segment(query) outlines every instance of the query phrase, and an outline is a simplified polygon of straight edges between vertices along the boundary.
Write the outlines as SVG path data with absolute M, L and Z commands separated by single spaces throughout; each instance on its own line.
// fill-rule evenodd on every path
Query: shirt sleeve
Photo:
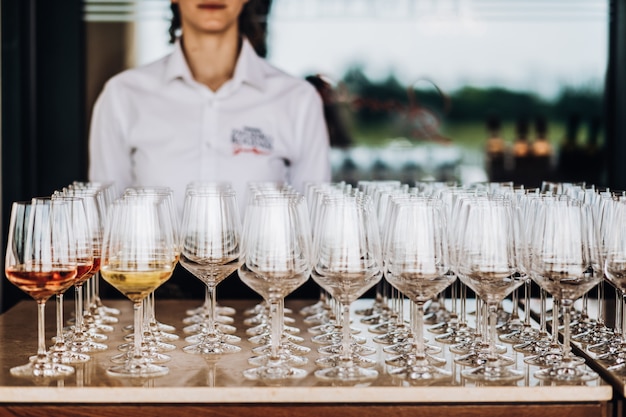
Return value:
M 298 190 L 304 193 L 306 182 L 326 182 L 331 181 L 330 153 L 329 135 L 323 112 L 323 105 L 320 97 L 315 90 L 307 85 L 306 92 L 303 99 L 303 103 L 297 117 L 295 137 L 298 138 L 299 148 L 297 152 L 298 157 L 291 162 L 290 173 L 290 183 Z
M 96 182 L 113 182 L 118 190 L 123 190 L 132 184 L 133 178 L 131 150 L 125 138 L 125 123 L 123 116 L 122 100 L 117 97 L 114 87 L 107 83 L 95 103 L 91 120 L 89 138 L 89 180 Z

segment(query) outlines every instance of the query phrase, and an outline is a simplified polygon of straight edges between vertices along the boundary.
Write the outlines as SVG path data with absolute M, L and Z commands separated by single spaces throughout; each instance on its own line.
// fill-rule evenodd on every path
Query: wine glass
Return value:
M 250 198 L 246 211 L 242 238 L 245 260 L 239 269 L 240 279 L 253 290 L 263 297 L 268 304 L 271 323 L 270 350 L 261 366 L 244 371 L 244 376 L 248 379 L 274 382 L 305 377 L 308 372 L 293 366 L 290 361 L 291 353 L 282 347 L 283 331 L 284 297 L 306 282 L 310 274 L 311 232 L 305 200 L 303 196 L 293 193 L 268 195 L 260 194 Z
M 145 332 L 144 338 L 150 338 L 152 344 L 159 350 L 172 350 L 176 347 L 169 343 L 173 341 L 178 340 L 179 336 L 173 333 L 175 327 L 171 325 L 162 323 L 156 319 L 155 295 L 153 291 L 144 300 L 144 308 L 145 318 L 144 322 Z M 131 195 L 146 199 L 153 199 L 162 204 L 167 213 L 169 212 L 174 235 L 174 241 L 176 253 L 180 253 L 179 242 L 179 221 L 173 201 L 173 191 L 166 187 L 130 187 L 124 190 L 124 195 Z M 126 337 L 132 340 L 132 333 Z M 132 331 L 132 325 L 130 330 Z
M 339 304 L 342 314 L 342 346 L 340 360 L 335 366 L 315 371 L 315 376 L 323 380 L 351 383 L 372 380 L 378 377 L 378 371 L 358 366 L 353 359 L 350 324 L 350 305 L 382 278 L 382 257 L 378 224 L 370 197 L 359 191 L 355 190 L 341 195 L 328 196 L 324 199 L 314 233 L 314 248 L 312 277 L 321 286 L 328 291 Z
M 218 284 L 233 273 L 241 264 L 240 218 L 235 193 L 230 187 L 215 187 L 217 188 L 188 189 L 185 198 L 181 231 L 182 243 L 180 264 L 206 285 L 206 293 L 207 308 L 204 314 L 204 322 L 200 325 L 201 333 L 196 343 L 182 349 L 188 353 L 217 354 L 239 352 L 241 348 L 232 344 L 241 340 L 236 336 L 223 333 L 216 324 L 216 310 L 215 289 Z
M 134 350 L 128 354 L 125 364 L 111 367 L 107 371 L 108 375 L 131 377 L 148 377 L 164 375 L 169 371 L 167 367 L 153 363 L 142 354 L 142 307 L 144 298 L 170 278 L 177 261 L 176 247 L 170 213 L 154 200 L 126 196 L 112 204 L 105 227 L 101 263 L 101 274 L 104 279 L 133 302 L 134 320 Z
M 12 206 L 5 263 L 5 273 L 9 281 L 33 298 L 38 304 L 38 344 L 37 353 L 28 364 L 11 368 L 10 373 L 15 376 L 53 378 L 68 376 L 74 373 L 74 368 L 54 361 L 51 355 L 46 351 L 45 338 L 45 302 L 53 295 L 70 287 L 77 275 L 77 266 L 75 242 L 71 235 L 71 227 L 67 202 L 49 199 L 36 198 L 29 202 L 14 202 Z
M 610 282 L 619 291 L 619 296 L 616 301 L 616 328 L 618 335 L 618 339 L 614 341 L 611 349 L 595 358 L 611 365 L 607 368 L 620 378 L 626 376 L 626 321 L 623 317 L 624 308 L 626 301 L 626 202 L 622 200 L 613 202 L 613 209 L 614 213 L 611 224 L 607 226 L 606 250 L 606 254 L 604 262 L 604 269 L 606 277 Z
M 79 318 L 83 324 L 83 331 L 90 343 L 85 348 L 91 351 L 100 351 L 108 348 L 103 342 L 109 338 L 104 334 L 114 330 L 113 324 L 118 323 L 118 318 L 114 314 L 114 310 L 103 306 L 99 298 L 99 268 L 94 268 L 92 277 L 85 282 L 83 287 L 79 287 L 82 293 L 85 287 L 85 309 Z M 106 214 L 106 202 L 100 189 L 94 186 L 88 187 L 81 185 L 73 185 L 62 190 L 64 195 L 81 198 L 85 208 L 89 230 L 91 234 L 95 260 L 97 265 L 101 257 L 101 252 L 103 229 L 103 224 Z
M 92 236 L 97 243 L 101 246 L 103 230 L 103 223 L 107 216 L 108 207 L 115 197 L 117 192 L 114 183 L 82 182 L 73 182 L 65 191 L 77 196 L 83 198 L 88 214 L 90 225 L 92 228 Z M 86 281 L 87 305 L 87 312 L 84 319 L 88 321 L 92 331 L 110 332 L 114 330 L 112 325 L 119 322 L 117 317 L 121 312 L 117 309 L 104 305 L 100 296 L 100 274 L 98 270 L 92 279 Z
M 495 383 L 515 381 L 524 377 L 523 373 L 508 367 L 513 361 L 509 358 L 500 356 L 496 350 L 496 330 L 498 309 L 503 299 L 523 283 L 516 275 L 518 260 L 515 243 L 515 221 L 510 200 L 496 196 L 472 199 L 466 213 L 467 217 L 463 222 L 465 228 L 461 234 L 461 239 L 457 262 L 458 266 L 459 278 L 474 291 L 487 306 L 488 316 L 488 350 L 482 364 L 477 367 L 463 371 L 462 376 L 468 379 Z
M 535 225 L 530 260 L 531 277 L 559 302 L 563 311 L 563 330 L 562 359 L 550 366 L 535 372 L 534 377 L 543 380 L 576 383 L 596 379 L 599 375 L 578 366 L 580 362 L 571 354 L 570 337 L 570 316 L 573 303 L 597 284 L 602 278 L 597 242 L 596 230 L 589 206 L 568 198 L 559 198 L 540 205 Z M 552 316 L 557 317 L 556 310 Z M 558 325 L 555 319 L 553 326 Z
M 81 287 L 86 280 L 93 276 L 94 262 L 94 253 L 84 207 L 82 199 L 55 193 L 51 198 L 67 202 L 71 227 L 71 232 L 75 241 L 77 264 L 77 273 L 74 283 L 74 287 Z M 57 317 L 57 332 L 54 345 L 49 349 L 55 360 L 65 363 L 80 363 L 88 361 L 91 357 L 82 351 L 82 346 L 76 337 L 81 335 L 80 331 L 72 332 L 66 336 L 64 332 L 64 315 L 63 311 L 64 303 L 64 291 L 56 293 Z M 82 322 L 79 318 L 79 311 L 82 311 L 82 297 L 75 291 L 76 326 L 82 326 Z
M 398 375 L 414 382 L 430 382 L 438 379 L 450 377 L 451 373 L 433 365 L 427 353 L 424 338 L 424 306 L 431 298 L 444 290 L 456 280 L 456 276 L 450 273 L 450 265 L 445 214 L 442 200 L 414 196 L 409 199 L 397 200 L 393 208 L 386 235 L 384 256 L 385 262 L 385 278 L 395 287 L 412 300 L 415 304 L 415 313 L 412 318 L 413 335 L 412 350 L 405 360 L 404 366 L 389 371 L 390 375 Z

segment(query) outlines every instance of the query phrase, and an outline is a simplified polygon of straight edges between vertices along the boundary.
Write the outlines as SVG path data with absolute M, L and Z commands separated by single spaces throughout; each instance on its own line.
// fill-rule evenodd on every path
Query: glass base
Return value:
M 307 354 L 311 351 L 311 348 L 294 343 L 290 342 L 282 342 L 280 350 L 284 350 L 291 355 L 299 356 L 303 356 Z M 268 355 L 271 351 L 271 344 L 267 344 L 269 345 L 258 346 L 252 349 L 252 352 L 258 355 Z
M 445 366 L 447 362 L 445 359 L 439 358 L 429 355 L 419 356 L 419 357 L 412 353 L 403 354 L 388 358 L 385 361 L 386 364 L 394 367 L 407 368 L 411 367 L 415 364 L 421 364 L 430 366 L 435 367 L 440 367 Z
M 476 367 L 484 366 L 489 360 L 489 353 L 485 351 L 476 351 L 478 352 L 473 352 L 454 358 L 454 363 L 465 366 L 478 366 Z M 509 366 L 515 363 L 514 359 L 504 355 L 498 354 L 496 361 L 499 367 Z
M 547 350 L 551 344 L 551 336 L 546 334 L 542 334 L 538 334 L 536 339 L 527 341 L 513 346 L 513 350 L 522 353 L 526 355 L 536 355 Z
M 356 343 L 351 343 L 350 348 L 352 354 L 357 354 L 362 356 L 366 356 L 374 354 L 378 351 L 374 348 L 369 346 Z M 343 351 L 343 347 L 341 343 L 325 346 L 318 349 L 318 352 L 323 355 L 340 355 Z
M 233 345 L 227 343 L 219 342 L 211 343 L 207 341 L 183 347 L 182 350 L 187 353 L 195 354 L 210 355 L 219 355 L 223 354 L 236 353 L 241 351 L 241 347 Z
M 372 369 L 368 369 L 356 366 L 355 363 L 342 361 L 341 365 L 334 367 L 325 369 L 317 370 L 314 374 L 318 379 L 326 381 L 333 381 L 355 383 L 375 380 L 378 376 L 378 371 Z
M 604 365 L 613 366 L 623 364 L 626 360 L 626 346 L 622 345 L 617 349 L 600 355 L 595 357 L 596 360 L 603 363 Z
M 279 360 L 269 360 L 267 365 L 246 370 L 243 372 L 244 378 L 251 380 L 259 380 L 272 383 L 293 379 L 300 379 L 306 377 L 308 372 L 302 369 L 291 366 L 290 365 Z
M 308 316 L 316 314 L 318 314 L 329 309 L 328 303 L 324 301 L 320 300 L 315 303 L 304 307 L 299 310 L 299 314 L 302 316 Z
M 542 367 L 553 367 L 557 366 L 562 362 L 563 358 L 563 352 L 559 349 L 552 349 L 533 356 L 530 356 L 524 359 L 524 362 L 531 365 Z M 569 362 L 575 365 L 580 365 L 584 363 L 584 359 L 579 357 L 571 357 Z
M 621 378 L 625 378 L 626 376 L 626 362 L 622 357 L 622 361 L 614 365 L 608 367 L 607 369 L 615 375 Z
M 540 330 L 529 327 L 524 327 L 522 330 L 500 335 L 499 338 L 502 342 L 515 345 L 520 344 L 530 341 L 535 340 L 539 334 Z
M 396 377 L 400 377 L 415 383 L 427 385 L 428 384 L 446 379 L 450 379 L 452 375 L 449 371 L 440 368 L 436 366 L 431 366 L 426 358 L 416 359 L 412 363 L 400 368 L 390 370 L 389 375 Z
M 187 334 L 195 334 L 200 333 L 205 330 L 207 326 L 205 322 L 201 322 L 187 326 L 183 328 L 183 332 Z M 215 326 L 216 330 L 222 333 L 227 334 L 232 334 L 236 333 L 237 329 L 233 326 L 229 324 L 224 324 L 216 321 Z
M 524 373 L 518 370 L 512 369 L 496 360 L 497 361 L 489 361 L 483 365 L 470 369 L 466 370 L 461 373 L 462 377 L 470 380 L 491 383 L 495 382 L 498 383 L 504 383 L 519 380 L 524 378 Z
M 105 344 L 97 342 L 86 337 L 84 338 L 78 338 L 75 340 L 68 340 L 67 345 L 68 349 L 74 352 L 81 353 L 88 353 L 99 352 L 107 350 L 108 346 Z
M 49 355 L 37 355 L 27 364 L 11 368 L 10 371 L 11 375 L 18 377 L 52 378 L 60 378 L 69 376 L 75 373 L 75 369 L 71 366 L 70 366 L 52 361 Z
M 285 362 L 291 366 L 296 367 L 302 367 L 308 364 L 308 360 L 306 357 L 294 355 L 287 351 L 281 350 L 279 356 L 280 360 Z M 260 356 L 255 356 L 248 359 L 248 363 L 252 366 L 260 367 L 265 366 L 270 362 L 270 355 L 258 355 Z
M 66 345 L 61 345 L 59 346 L 55 344 L 50 348 L 49 353 L 50 357 L 54 362 L 59 363 L 67 364 L 78 363 L 84 363 L 90 360 L 91 358 L 89 355 L 71 350 L 66 347 Z
M 409 341 L 404 343 L 384 347 L 383 352 L 394 355 L 411 353 L 416 351 L 415 346 L 413 339 Z M 442 350 L 439 346 L 427 345 L 424 348 L 426 354 L 436 354 L 441 352 Z M 423 342 L 428 342 L 428 339 Z
M 373 341 L 380 344 L 388 345 L 392 345 L 400 343 L 405 342 L 412 338 L 411 332 L 406 328 L 398 328 L 396 331 L 373 337 Z
M 111 376 L 118 377 L 147 378 L 162 376 L 166 375 L 170 372 L 167 367 L 144 361 L 134 361 L 134 360 L 124 365 L 114 366 L 107 369 L 107 374 Z
M 446 344 L 459 344 L 466 343 L 473 340 L 473 335 L 472 330 L 466 327 L 462 327 L 452 331 L 445 333 L 439 335 L 434 338 L 438 342 Z
M 340 355 L 334 355 L 318 358 L 315 362 L 316 365 L 321 368 L 333 368 L 338 366 L 342 363 L 342 359 Z M 355 365 L 362 368 L 370 368 L 374 367 L 378 364 L 377 361 L 357 354 L 352 354 L 352 360 Z
M 164 354 L 156 352 L 146 353 L 148 352 L 143 352 L 143 360 L 152 363 L 156 364 L 160 364 L 168 362 L 171 360 L 171 356 Z M 111 362 L 115 363 L 124 364 L 128 362 L 131 357 L 130 352 L 125 352 L 111 357 Z
M 256 336 L 251 337 L 247 340 L 256 345 L 267 345 L 271 343 L 271 334 L 263 334 Z M 290 342 L 298 344 L 304 342 L 304 338 L 297 336 L 284 332 L 281 338 L 281 343 L 285 343 Z
M 599 378 L 598 374 L 592 371 L 586 370 L 580 367 L 573 361 L 567 361 L 550 367 L 539 370 L 533 374 L 535 378 L 546 381 L 568 383 L 575 383 L 591 381 Z
M 226 306 L 216 305 L 216 313 L 219 315 L 232 316 L 236 314 L 236 310 L 234 308 Z M 206 307 L 203 305 L 193 309 L 189 309 L 186 311 L 186 315 L 191 316 L 198 316 L 206 313 Z
M 202 333 L 191 336 L 186 337 L 184 341 L 195 344 L 201 343 L 206 340 L 210 340 L 211 342 L 220 343 L 229 343 L 227 344 L 239 343 L 241 340 L 241 338 L 237 336 L 228 334 L 219 334 L 211 335 Z
M 597 355 L 609 354 L 618 350 L 626 350 L 626 344 L 622 343 L 621 337 L 614 337 L 616 338 L 599 343 L 588 346 L 587 349 L 588 351 Z

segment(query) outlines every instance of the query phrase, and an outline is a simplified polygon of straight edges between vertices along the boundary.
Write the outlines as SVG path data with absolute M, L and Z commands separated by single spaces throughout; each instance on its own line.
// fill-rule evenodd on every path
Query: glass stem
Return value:
M 515 289 L 512 294 L 512 305 L 511 314 L 508 322 L 512 322 L 518 319 L 519 317 L 518 308 L 519 310 L 519 289 Z
M 91 293 L 92 295 L 92 290 L 93 282 L 95 275 L 86 281 L 85 302 L 87 306 L 88 312 L 88 314 L 91 308 L 92 300 Z
M 561 304 L 560 299 L 553 297 L 552 320 L 552 343 L 556 345 L 558 344 L 559 328 L 559 311 Z
M 564 327 L 563 336 L 563 360 L 565 361 L 570 359 L 571 352 L 570 341 L 570 314 L 573 301 L 568 299 L 562 299 L 561 303 L 563 310 L 563 323 Z M 558 325 L 557 327 L 557 334 L 558 332 Z
M 207 332 L 212 335 L 216 334 L 215 318 L 216 312 L 216 308 L 214 286 L 207 284 L 206 287 L 206 298 L 208 310 L 207 311 Z
M 622 292 L 621 297 L 616 297 L 615 299 L 620 301 L 616 301 L 615 312 L 617 317 L 616 318 L 617 322 L 615 328 L 622 332 L 620 336 L 622 340 L 622 343 L 626 343 L 626 321 L 624 318 L 624 311 L 626 311 L 626 308 L 623 306 L 626 305 L 626 292 Z
M 45 333 L 45 301 L 38 301 L 38 340 L 37 357 L 41 358 L 46 356 Z
M 451 312 L 450 318 L 450 322 L 455 325 L 456 328 L 458 324 L 458 317 L 457 294 L 457 282 L 455 282 L 451 285 L 450 290 L 451 307 L 450 314 Z M 444 297 L 444 302 L 445 300 L 445 295 Z
M 101 300 L 99 296 L 99 293 L 100 275 L 98 271 L 94 276 L 93 279 L 94 279 L 93 284 L 93 303 L 95 304 L 96 308 L 98 308 L 102 306 Z
M 146 315 L 148 319 L 148 324 L 151 328 L 155 327 L 154 331 L 155 329 L 156 331 L 156 327 L 155 304 L 155 300 L 154 291 L 148 295 L 146 299 L 147 301 L 147 308 L 148 310 Z
M 476 320 L 475 329 L 475 334 L 476 340 L 480 340 L 482 337 L 483 324 L 482 317 L 482 301 L 476 294 L 475 299 L 475 316 Z
M 143 308 L 143 301 L 133 302 L 134 318 L 134 358 L 141 358 L 142 354 L 142 338 L 143 334 L 142 330 Z
M 424 329 L 424 303 L 415 301 L 413 311 L 413 332 L 414 330 L 416 356 L 420 358 L 425 357 L 425 352 Z
M 524 319 L 524 323 L 525 327 L 530 328 L 531 326 L 530 301 L 531 301 L 532 279 L 527 278 L 524 283 L 524 312 L 525 314 Z
M 604 318 L 604 282 L 602 279 L 597 286 L 597 319 L 596 321 L 597 325 L 603 325 L 605 321 Z
M 350 320 L 350 305 L 345 303 L 340 303 L 342 308 L 342 359 L 347 361 L 351 361 L 351 343 Z
M 547 292 L 542 287 L 540 290 L 540 330 L 543 335 L 547 334 Z M 530 316 L 530 308 L 529 306 L 527 315 Z
M 491 302 L 492 303 L 488 303 L 487 309 L 488 309 L 489 335 L 488 345 L 489 347 L 489 358 L 496 358 L 496 336 L 497 316 L 499 304 Z
M 276 360 L 279 358 L 279 349 L 281 340 L 282 332 L 282 324 L 281 326 L 283 310 L 281 299 L 275 298 L 277 299 L 270 299 L 269 302 L 270 311 L 269 311 L 271 322 L 271 334 L 270 345 L 271 349 L 270 356 L 271 354 L 271 359 Z
M 83 295 L 82 284 L 75 286 L 75 315 L 74 334 L 81 334 L 83 329 Z
M 467 311 L 466 309 L 467 305 L 466 301 L 467 299 L 467 295 L 466 286 L 461 282 L 459 282 L 460 302 L 460 321 L 464 326 L 467 322 Z
M 55 344 L 60 345 L 64 344 L 63 326 L 64 324 L 63 320 L 64 316 L 64 311 L 63 307 L 64 299 L 63 293 L 56 294 L 56 337 Z
M 404 325 L 404 295 L 399 291 L 398 290 L 397 299 L 397 324 L 399 327 Z

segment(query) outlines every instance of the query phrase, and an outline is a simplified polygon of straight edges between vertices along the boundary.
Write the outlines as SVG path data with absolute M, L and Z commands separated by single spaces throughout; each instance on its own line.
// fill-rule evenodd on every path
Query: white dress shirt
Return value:
M 129 186 L 166 186 L 173 190 L 180 211 L 186 186 L 193 181 L 227 181 L 233 184 L 241 206 L 246 196 L 247 183 L 251 181 L 279 181 L 289 183 L 302 192 L 305 182 L 330 181 L 329 140 L 320 96 L 308 82 L 282 72 L 257 55 L 248 41 L 244 39 L 233 77 L 215 92 L 194 80 L 178 42 L 173 52 L 153 63 L 120 73 L 108 81 L 95 104 L 90 129 L 89 158 L 89 180 L 100 182 L 114 182 L 120 191 Z

